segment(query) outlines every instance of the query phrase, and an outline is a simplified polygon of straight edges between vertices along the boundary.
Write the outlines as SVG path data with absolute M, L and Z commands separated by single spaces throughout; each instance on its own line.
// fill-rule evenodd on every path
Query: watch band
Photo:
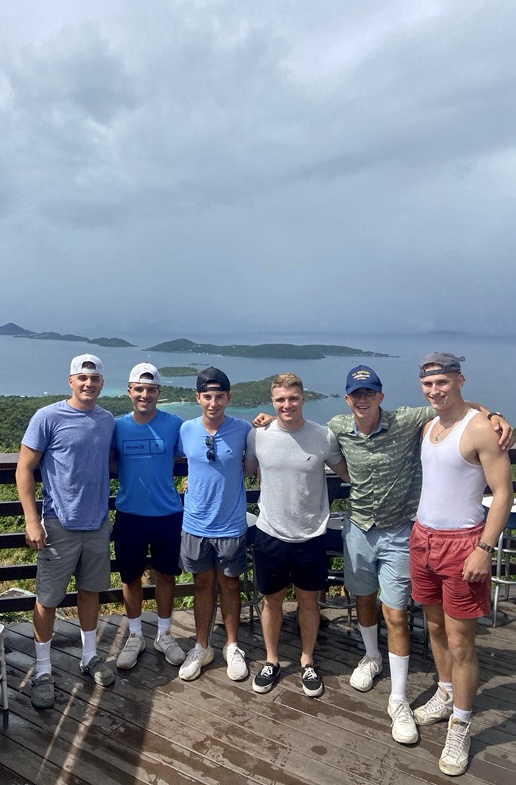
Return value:
M 493 416 L 497 416 L 503 419 L 505 419 L 503 414 L 499 413 L 501 412 L 492 411 L 488 413 L 487 418 L 490 421 Z
M 482 542 L 479 542 L 477 547 L 481 548 L 482 549 L 491 554 L 495 551 L 495 547 L 486 543 L 481 541 Z

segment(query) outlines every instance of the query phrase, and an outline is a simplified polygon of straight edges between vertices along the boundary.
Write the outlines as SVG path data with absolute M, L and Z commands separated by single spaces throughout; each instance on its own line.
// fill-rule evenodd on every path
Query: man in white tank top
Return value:
M 475 648 L 477 619 L 489 612 L 491 592 L 491 554 L 506 523 L 513 499 L 510 463 L 507 454 L 500 449 L 497 436 L 487 419 L 470 408 L 461 393 L 464 381 L 459 358 L 447 353 L 435 353 L 424 358 L 419 370 L 423 392 L 438 416 L 424 427 L 421 454 L 423 484 L 417 519 L 410 539 L 410 555 L 413 599 L 422 604 L 427 618 L 433 654 L 438 674 L 438 690 L 425 705 L 414 710 L 414 717 L 420 726 L 448 719 L 447 739 L 439 763 L 440 770 L 449 775 L 460 775 L 466 770 L 468 763 L 472 706 L 478 688 L 479 668 Z M 487 483 L 494 497 L 485 525 L 483 519 L 482 496 Z

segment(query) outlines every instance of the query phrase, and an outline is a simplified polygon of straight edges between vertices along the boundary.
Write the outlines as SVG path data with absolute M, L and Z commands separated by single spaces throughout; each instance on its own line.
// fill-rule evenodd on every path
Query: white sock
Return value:
M 172 617 L 164 618 L 158 616 L 158 638 L 167 633 L 171 627 L 172 623 Z
M 407 702 L 406 690 L 408 677 L 409 660 L 409 656 L 400 656 L 389 652 L 389 662 L 391 678 L 391 691 L 390 700 Z
M 134 634 L 142 637 L 142 617 L 141 615 L 138 617 L 133 619 L 129 618 L 128 620 L 129 632 L 130 634 Z
M 444 699 L 446 700 L 453 697 L 453 687 L 451 683 L 449 683 L 438 681 L 438 690 L 441 694 Z
M 378 625 L 376 624 L 371 626 L 365 627 L 358 623 L 359 630 L 364 643 L 366 656 L 378 659 L 380 656 L 378 645 Z
M 83 650 L 82 653 L 82 665 L 86 666 L 97 653 L 96 646 L 96 642 L 97 630 L 87 631 L 83 631 L 81 628 L 81 637 Z
M 50 656 L 51 640 L 41 643 L 35 641 L 36 663 L 36 667 L 35 676 L 38 677 L 43 674 L 51 674 L 52 670 Z
M 197 641 L 195 644 L 195 649 L 196 649 L 203 652 L 207 651 L 207 648 L 209 647 L 204 647 L 200 645 Z
M 467 711 L 459 709 L 454 705 L 453 708 L 453 718 L 460 720 L 460 721 L 469 723 L 471 719 L 472 714 L 472 710 Z

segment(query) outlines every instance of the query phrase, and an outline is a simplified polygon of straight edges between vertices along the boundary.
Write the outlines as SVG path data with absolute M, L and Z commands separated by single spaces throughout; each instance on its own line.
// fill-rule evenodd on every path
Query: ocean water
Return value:
M 516 424 L 516 336 L 495 337 L 453 333 L 398 335 L 358 333 L 337 333 L 264 333 L 235 334 L 143 335 L 128 334 L 119 336 L 135 344 L 135 348 L 105 348 L 77 342 L 48 341 L 0 336 L 0 395 L 23 395 L 68 394 L 68 373 L 71 356 L 90 351 L 101 357 L 105 368 L 105 385 L 103 394 L 112 395 L 126 394 L 128 371 L 138 362 L 149 361 L 156 365 L 204 367 L 215 364 L 227 373 L 232 383 L 255 380 L 286 371 L 294 372 L 302 378 L 306 388 L 332 396 L 320 401 L 308 402 L 305 406 L 305 416 L 322 424 L 336 414 L 349 411 L 343 397 L 348 370 L 362 362 L 373 367 L 382 380 L 385 394 L 384 408 L 393 409 L 401 405 L 417 406 L 425 403 L 418 378 L 418 365 L 423 355 L 435 351 L 449 351 L 467 358 L 462 366 L 466 379 L 464 394 L 467 399 L 485 404 L 489 408 L 503 412 L 510 421 Z M 332 357 L 321 360 L 292 361 L 276 359 L 231 358 L 222 356 L 153 352 L 146 351 L 146 347 L 177 337 L 185 337 L 195 341 L 219 344 L 245 343 L 252 344 L 277 342 L 301 344 L 330 343 L 390 354 L 389 358 Z M 197 405 L 168 402 L 160 405 L 186 419 L 200 415 Z M 269 405 L 258 409 L 232 409 L 228 412 L 251 420 L 259 410 L 273 411 Z M 168 380 L 172 384 L 195 387 L 194 376 Z M 163 400 L 169 400 L 164 386 Z

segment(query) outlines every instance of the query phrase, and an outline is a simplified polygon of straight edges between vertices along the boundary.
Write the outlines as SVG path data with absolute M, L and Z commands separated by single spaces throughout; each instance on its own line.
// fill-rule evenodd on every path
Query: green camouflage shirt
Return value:
M 354 524 L 366 531 L 376 524 L 379 529 L 388 529 L 399 525 L 416 516 L 421 487 L 420 440 L 420 429 L 436 415 L 431 407 L 410 408 L 401 407 L 393 412 L 381 411 L 381 425 L 380 430 L 367 436 L 357 431 L 353 415 L 337 415 L 327 423 L 336 437 L 346 460 L 352 484 L 349 501 L 348 515 Z

